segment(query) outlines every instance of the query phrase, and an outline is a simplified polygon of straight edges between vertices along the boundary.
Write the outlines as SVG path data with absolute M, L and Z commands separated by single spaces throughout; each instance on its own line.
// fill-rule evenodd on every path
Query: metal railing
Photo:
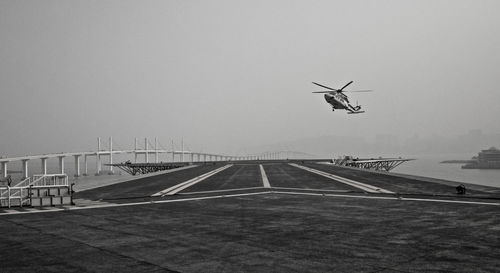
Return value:
M 19 200 L 19 206 L 29 203 L 30 199 L 30 194 L 33 188 L 65 187 L 69 186 L 68 180 L 68 176 L 65 174 L 47 174 L 43 175 L 35 175 L 31 177 L 25 179 L 13 186 L 0 186 L 0 206 L 5 206 L 4 203 L 6 200 L 6 205 L 10 208 L 13 200 Z
M 68 186 L 68 176 L 65 174 L 47 174 L 43 175 L 34 175 L 32 181 L 29 185 L 33 187 L 37 187 L 58 186 Z
M 2 206 L 5 206 L 5 201 L 8 201 L 7 202 L 6 206 L 10 208 L 13 202 L 11 201 L 15 200 L 19 200 L 19 206 L 23 206 L 24 204 L 28 203 L 29 199 L 28 197 L 29 187 L 19 187 L 1 186 L 0 189 L 0 202 Z

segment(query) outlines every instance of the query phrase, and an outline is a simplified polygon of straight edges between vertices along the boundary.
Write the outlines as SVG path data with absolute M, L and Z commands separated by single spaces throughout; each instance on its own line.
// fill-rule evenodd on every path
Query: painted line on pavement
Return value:
M 318 196 L 350 198 L 367 199 L 393 200 L 404 201 L 433 202 L 448 203 L 468 204 L 483 205 L 500 206 L 500 203 L 481 202 L 471 201 L 462 201 L 452 200 L 436 199 L 414 198 L 395 197 L 375 196 L 369 196 L 351 195 L 329 194 L 316 193 L 298 192 L 273 191 L 273 193 L 281 194 L 300 195 Z
M 260 189 L 264 189 L 264 187 L 247 187 L 245 188 L 239 188 L 227 189 L 215 190 L 207 191 L 189 192 L 179 193 L 180 195 L 184 195 L 201 194 L 212 193 L 227 192 L 234 191 L 249 190 Z
M 500 203 L 481 202 L 471 201 L 463 201 L 449 200 L 437 199 L 433 199 L 413 198 L 404 198 L 404 197 L 400 199 L 406 201 L 414 201 L 433 202 L 453 203 L 468 204 L 488 205 L 491 205 L 500 206 Z
M 349 193 L 353 191 L 351 190 L 341 190 L 323 189 L 303 188 L 299 188 L 281 187 L 271 187 L 272 189 L 281 190 L 288 190 L 305 191 L 313 191 L 330 192 L 338 192 Z
M 452 200 L 434 199 L 412 198 L 377 196 L 344 195 L 300 192 L 270 191 L 263 192 L 246 193 L 221 195 L 201 197 L 187 198 L 169 200 L 151 201 L 128 203 L 114 204 L 110 203 L 80 207 L 64 207 L 56 209 L 45 209 L 35 210 L 15 211 L 11 209 L 3 211 L 8 211 L 8 213 L 0 213 L 0 217 L 2 216 L 23 214 L 44 213 L 92 209 L 107 208 L 133 206 L 157 204 L 181 202 L 215 199 L 246 196 L 270 194 L 277 193 L 275 194 L 292 195 L 300 195 L 324 197 L 356 198 L 361 199 L 377 199 L 381 200 L 404 201 L 431 202 L 479 205 L 500 206 L 500 203 L 479 202 L 471 201 L 460 201 Z
M 202 181 L 207 178 L 232 166 L 234 165 L 230 164 L 229 164 L 209 172 L 196 177 L 189 180 L 173 186 L 171 187 L 151 195 L 153 197 L 160 196 L 173 195 L 180 191 L 181 191 L 197 183 Z
M 262 165 L 260 163 L 259 165 L 261 174 L 264 187 L 267 188 L 271 188 L 270 184 L 264 169 Z
M 395 193 L 375 186 L 363 183 L 342 177 L 325 172 L 311 168 L 303 166 L 293 163 L 289 163 L 289 165 L 308 171 L 337 181 L 360 189 L 367 192 L 372 193 L 386 193 L 393 194 Z
M 44 213 L 53 212 L 59 212 L 77 210 L 95 209 L 104 208 L 122 207 L 133 206 L 146 205 L 157 204 L 170 203 L 192 201 L 204 200 L 226 198 L 258 195 L 271 194 L 271 192 L 269 191 L 264 191 L 266 192 L 248 193 L 235 194 L 221 195 L 201 197 L 187 198 L 168 200 L 153 201 L 139 202 L 130 203 L 112 204 L 107 204 L 97 205 L 82 207 L 63 207 L 57 210 L 48 210 L 26 211 L 14 211 L 7 213 L 0 213 L 0 217 L 2 216 L 22 214 Z
M 200 166 L 198 165 L 192 164 L 194 165 L 190 165 L 182 167 L 167 170 L 137 175 L 125 175 L 122 177 L 119 176 L 112 180 L 108 181 L 102 181 L 98 180 L 94 181 L 90 181 L 86 179 L 81 180 L 77 180 L 77 181 L 74 187 L 75 192 L 80 192 L 88 190 L 126 182 L 138 180 L 144 178 L 162 175 L 175 172 L 184 170 L 196 167 Z

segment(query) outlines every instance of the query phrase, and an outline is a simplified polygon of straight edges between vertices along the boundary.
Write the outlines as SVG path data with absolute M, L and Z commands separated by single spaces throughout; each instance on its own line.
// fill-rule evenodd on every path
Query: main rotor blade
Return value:
M 342 91 L 345 92 L 373 92 L 373 90 L 349 90 L 347 91 Z
M 314 93 L 334 93 L 334 91 L 313 91 L 315 92 L 311 92 Z
M 351 81 L 348 83 L 339 90 L 341 91 L 348 86 L 354 82 L 352 81 Z
M 330 87 L 325 86 L 315 82 L 311 82 L 314 84 L 321 87 L 334 91 L 339 91 L 336 89 L 334 89 Z

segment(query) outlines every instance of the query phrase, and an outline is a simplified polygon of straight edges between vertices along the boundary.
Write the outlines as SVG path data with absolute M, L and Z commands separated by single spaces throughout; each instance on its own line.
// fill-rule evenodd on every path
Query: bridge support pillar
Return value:
M 87 155 L 85 153 L 84 158 L 84 171 L 83 175 L 86 176 L 88 175 L 88 166 L 87 161 L 88 163 L 87 159 Z
M 155 147 L 154 145 L 155 153 L 155 163 L 158 163 L 159 161 L 158 151 L 157 146 L 157 142 L 158 144 L 157 138 L 155 138 Z
M 43 175 L 46 175 L 47 173 L 47 158 L 41 158 L 41 171 Z
M 58 157 L 59 159 L 59 170 L 61 174 L 64 174 L 65 172 L 64 164 L 64 160 L 65 156 L 60 156 Z
M 174 153 L 175 149 L 173 139 L 171 143 L 172 153 L 172 162 L 175 162 L 175 151 Z
M 148 142 L 146 137 L 145 139 L 145 163 L 149 163 L 148 150 Z
M 113 174 L 113 165 L 112 167 L 113 161 L 113 150 L 112 141 L 112 137 L 110 137 L 109 140 L 109 153 L 110 151 L 109 158 L 109 170 L 110 174 Z
M 75 173 L 74 175 L 75 177 L 79 177 L 81 175 L 80 172 L 80 156 L 82 155 L 74 155 L 75 169 Z
M 181 162 L 184 162 L 184 143 L 182 138 L 181 141 Z
M 134 155 L 134 163 L 137 163 L 137 147 L 138 145 L 137 138 L 135 138 Z
M 100 175 L 101 173 L 101 155 L 98 153 L 96 153 L 96 174 L 94 175 Z
M 2 178 L 6 178 L 7 176 L 7 162 L 1 162 L 2 170 Z
M 29 175 L 28 170 L 28 163 L 29 159 L 25 159 L 23 160 L 22 161 L 22 166 L 23 174 L 23 178 L 22 178 L 23 180 L 27 178 L 28 178 Z
M 100 138 L 98 138 L 98 145 L 96 155 L 96 174 L 94 175 L 100 175 L 101 171 L 101 155 L 100 157 L 101 145 Z

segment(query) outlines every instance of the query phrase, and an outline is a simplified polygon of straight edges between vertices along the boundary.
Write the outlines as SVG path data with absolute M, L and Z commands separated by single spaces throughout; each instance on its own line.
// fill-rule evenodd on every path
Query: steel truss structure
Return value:
M 192 164 L 188 162 L 163 163 L 136 163 L 124 162 L 126 163 L 110 164 L 105 165 L 121 168 L 120 169 L 132 175 L 140 174 L 144 174 L 172 169 L 186 166 Z
M 354 167 L 379 171 L 390 171 L 404 162 L 413 160 L 415 159 L 391 158 L 367 159 L 354 158 L 350 156 L 346 156 L 346 157 L 339 159 L 334 160 L 334 164 L 340 166 Z
M 229 164 L 254 164 L 257 162 L 261 164 L 268 163 L 293 163 L 316 162 L 326 162 L 333 163 L 333 159 L 265 159 L 261 160 L 257 159 L 258 160 L 235 160 L 213 161 L 189 162 L 172 162 L 150 163 L 132 163 L 129 161 L 123 163 L 111 164 L 105 164 L 106 166 L 110 166 L 117 167 L 126 172 L 132 175 L 152 173 L 153 172 L 162 171 L 177 168 L 195 164 L 197 165 L 216 164 L 222 163 Z

